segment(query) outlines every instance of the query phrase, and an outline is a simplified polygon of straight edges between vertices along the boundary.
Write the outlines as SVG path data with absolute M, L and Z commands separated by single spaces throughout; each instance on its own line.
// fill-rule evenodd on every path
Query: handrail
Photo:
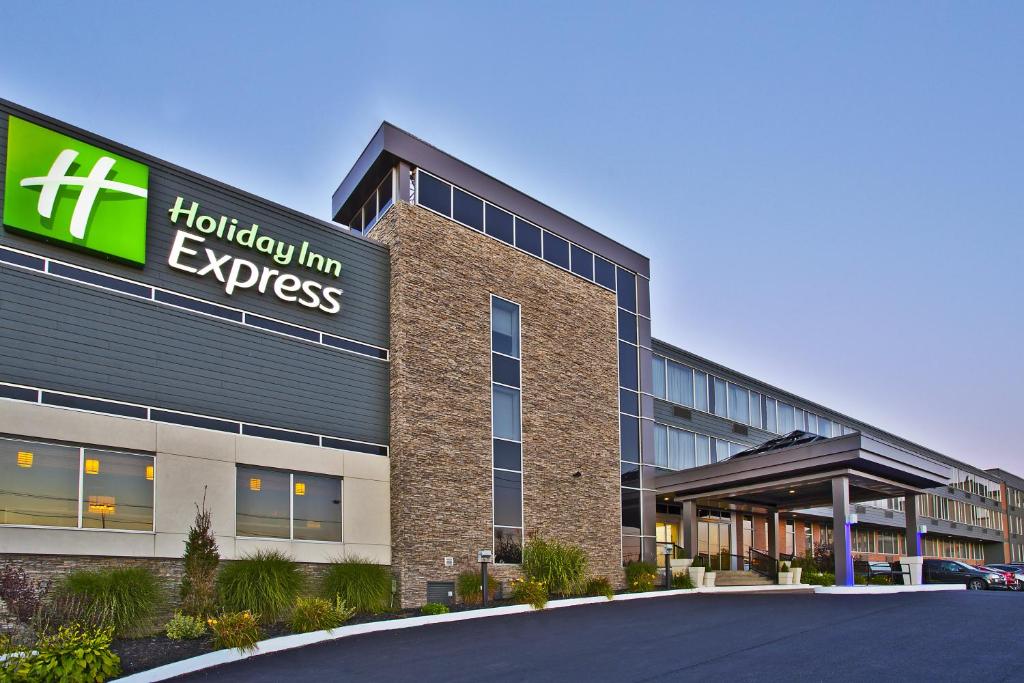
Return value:
M 727 571 L 732 569 L 732 559 L 735 558 L 739 567 L 745 569 L 749 558 L 744 556 L 722 552 L 718 553 L 710 553 L 702 552 L 697 554 L 697 557 L 703 558 L 705 567 L 710 570 L 715 571 Z
M 770 556 L 768 553 L 751 547 L 748 551 L 750 569 L 756 573 L 774 580 L 778 575 L 779 560 Z

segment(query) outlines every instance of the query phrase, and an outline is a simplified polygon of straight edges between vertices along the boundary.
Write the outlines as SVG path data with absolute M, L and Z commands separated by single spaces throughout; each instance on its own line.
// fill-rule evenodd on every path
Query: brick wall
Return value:
M 476 551 L 492 547 L 490 335 L 490 294 L 498 295 L 521 305 L 524 517 L 527 537 L 537 534 L 582 545 L 588 554 L 591 574 L 605 576 L 621 586 L 620 506 L 618 450 L 616 309 L 614 294 L 420 207 L 399 203 L 373 229 L 371 237 L 391 246 L 391 485 L 393 559 L 404 605 L 422 604 L 428 580 L 452 580 L 462 569 L 477 568 Z M 493 571 L 501 581 L 514 577 L 517 568 L 498 565 Z M 444 556 L 455 557 L 456 567 L 444 568 Z

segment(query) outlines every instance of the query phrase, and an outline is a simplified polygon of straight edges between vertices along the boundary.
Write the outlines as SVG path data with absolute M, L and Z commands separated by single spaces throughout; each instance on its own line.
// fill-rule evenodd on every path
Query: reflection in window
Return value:
M 0 440 L 0 523 L 9 524 L 72 527 L 78 527 L 78 518 L 80 449 L 39 443 L 8 440 Z
M 340 542 L 342 538 L 342 483 L 340 477 L 297 472 L 289 472 L 240 465 L 236 469 L 236 532 L 237 536 Z
M 82 524 L 83 528 L 95 528 L 152 531 L 153 509 L 153 461 L 151 457 L 85 449 L 85 463 L 94 465 L 86 467 L 83 479 Z
M 155 469 L 153 457 L 0 438 L 0 524 L 148 531 L 153 530 L 153 488 Z

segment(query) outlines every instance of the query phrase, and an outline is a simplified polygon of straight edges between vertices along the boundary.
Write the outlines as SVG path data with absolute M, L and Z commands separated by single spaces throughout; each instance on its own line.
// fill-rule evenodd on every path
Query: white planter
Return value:
M 716 572 L 705 572 L 703 587 L 714 587 L 716 579 Z
M 675 571 L 687 571 L 693 562 L 693 558 L 672 558 L 670 561 L 671 568 Z
M 703 582 L 706 569 L 705 567 L 696 567 L 690 566 L 687 571 L 694 587 L 699 587 L 703 586 Z
M 778 585 L 793 585 L 793 576 L 792 572 L 780 572 L 778 575 Z
M 801 583 L 802 575 L 802 567 L 791 567 L 792 580 L 792 584 L 797 585 Z

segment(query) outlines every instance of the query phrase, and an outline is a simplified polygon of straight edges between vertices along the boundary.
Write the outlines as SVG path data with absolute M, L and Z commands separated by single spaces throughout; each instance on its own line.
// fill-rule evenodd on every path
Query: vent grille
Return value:
M 686 419 L 692 419 L 692 411 L 687 408 L 679 406 L 673 406 L 673 416 Z
M 454 600 L 455 585 L 454 582 L 433 582 L 427 581 L 427 601 L 429 602 L 449 605 L 453 604 Z
M 893 519 L 894 515 L 892 511 L 885 511 L 884 514 L 886 518 Z
M 741 435 L 748 435 L 749 431 L 747 426 L 738 424 L 734 424 L 732 428 L 733 433 Z

